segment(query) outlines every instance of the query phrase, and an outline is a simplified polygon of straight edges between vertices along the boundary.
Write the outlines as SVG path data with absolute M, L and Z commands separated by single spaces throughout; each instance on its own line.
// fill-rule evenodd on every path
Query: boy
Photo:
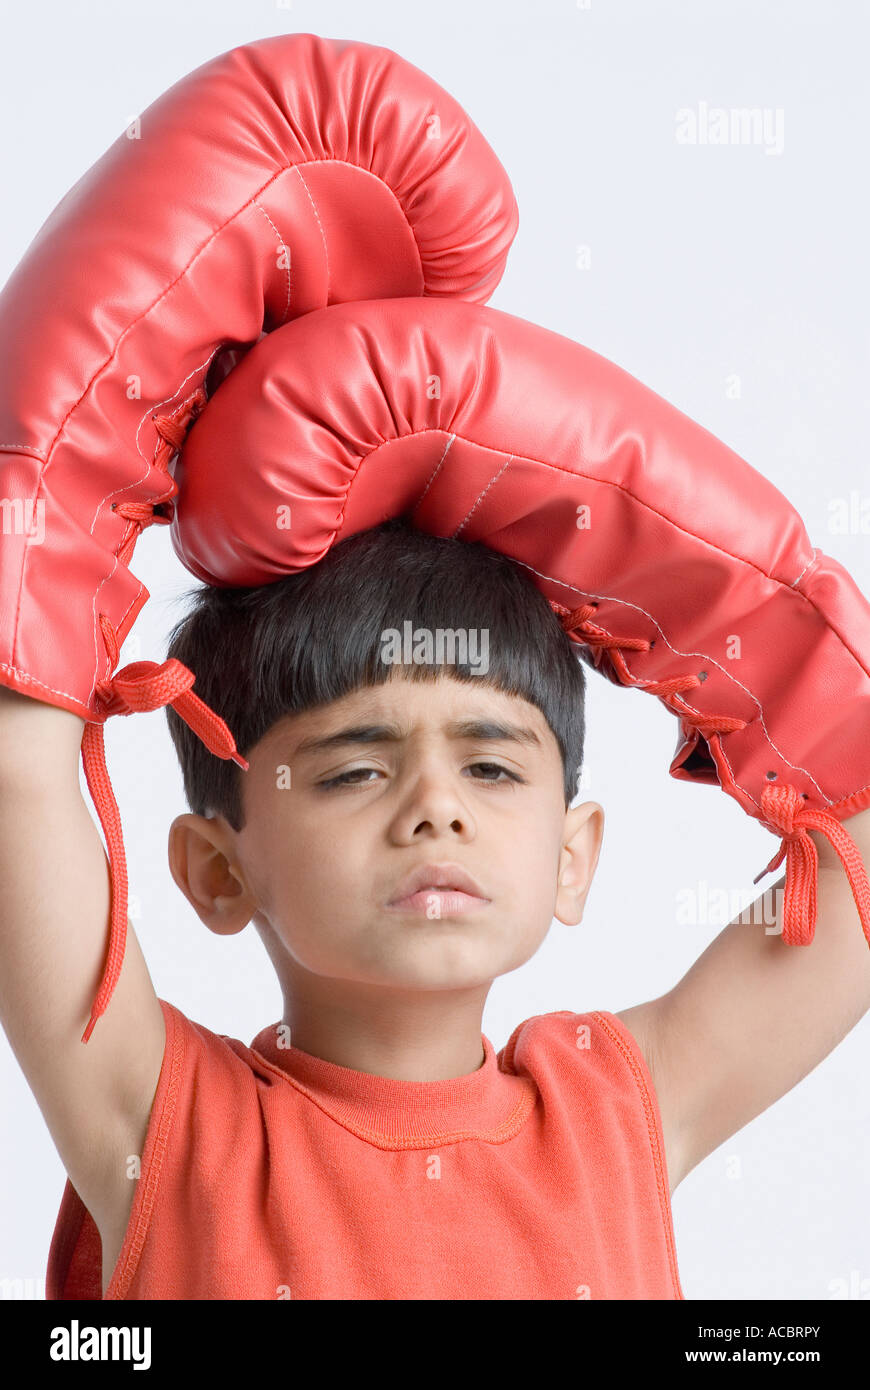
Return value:
M 105 855 L 77 787 L 81 724 L 76 717 L 0 689 L 3 795 L 0 877 L 5 897 L 0 998 L 4 1026 L 70 1175 L 49 1256 L 49 1298 L 681 1298 L 669 1198 L 687 1171 L 807 1074 L 870 1007 L 870 960 L 841 863 L 819 834 L 818 924 L 812 945 L 797 951 L 742 918 L 725 929 L 669 994 L 617 1014 L 558 1011 L 520 1023 L 497 1058 L 480 1025 L 491 981 L 531 958 L 553 921 L 579 924 L 600 853 L 604 811 L 594 802 L 572 806 L 583 753 L 583 668 L 545 599 L 510 560 L 482 547 L 408 530 L 400 519 L 337 545 L 313 568 L 257 590 L 199 589 L 195 607 L 173 632 L 168 651 L 196 673 L 196 691 L 229 725 L 250 770 L 213 758 L 171 708 L 167 712 L 192 812 L 172 821 L 168 850 L 173 877 L 209 930 L 227 935 L 254 923 L 282 984 L 283 1017 L 247 1045 L 194 1024 L 156 995 L 132 928 L 114 1000 L 85 1048 L 78 1041 L 102 967 L 109 905 Z M 385 638 L 408 622 L 417 633 L 488 632 L 488 670 L 424 659 L 391 666 Z M 870 812 L 844 822 L 867 860 Z

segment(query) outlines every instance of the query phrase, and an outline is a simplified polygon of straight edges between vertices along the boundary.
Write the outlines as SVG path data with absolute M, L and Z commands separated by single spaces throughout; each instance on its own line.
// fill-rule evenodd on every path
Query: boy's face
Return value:
M 555 738 L 536 706 L 492 687 L 442 676 L 435 681 L 412 682 L 395 676 L 315 710 L 282 719 L 248 754 L 249 770 L 242 774 L 246 826 L 234 833 L 222 817 L 179 816 L 173 824 L 169 846 L 173 875 L 204 921 L 216 932 L 236 932 L 254 917 L 286 992 L 309 977 L 412 991 L 487 989 L 495 977 L 518 968 L 537 951 L 555 916 L 567 924 L 579 922 L 601 845 L 604 812 L 592 801 L 565 811 L 562 766 Z M 428 865 L 456 865 L 476 880 L 483 897 L 460 913 L 448 893 L 424 888 L 419 909 L 393 904 L 408 873 Z M 351 730 L 353 737 L 318 747 L 318 741 Z M 528 732 L 520 739 L 507 738 L 497 724 Z M 481 728 L 454 729 L 471 721 Z

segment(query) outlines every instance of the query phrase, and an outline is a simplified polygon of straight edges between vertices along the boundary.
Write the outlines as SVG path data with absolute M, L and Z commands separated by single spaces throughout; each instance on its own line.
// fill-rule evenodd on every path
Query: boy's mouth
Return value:
M 456 863 L 433 864 L 429 862 L 414 869 L 400 882 L 394 894 L 386 904 L 387 908 L 426 909 L 437 897 L 440 910 L 450 912 L 465 911 L 490 901 L 477 881 Z
M 387 905 L 389 910 L 402 910 L 422 913 L 435 919 L 467 912 L 487 906 L 490 900 L 474 895 L 442 888 L 428 888 L 417 892 Z

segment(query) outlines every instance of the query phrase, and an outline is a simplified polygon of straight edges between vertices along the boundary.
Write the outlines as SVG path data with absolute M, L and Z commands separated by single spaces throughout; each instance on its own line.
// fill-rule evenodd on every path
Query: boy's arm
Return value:
M 654 1079 L 668 1150 L 672 1189 L 700 1161 L 796 1085 L 834 1049 L 870 1008 L 870 953 L 845 870 L 827 838 L 817 831 L 809 831 L 818 850 L 817 919 L 813 940 L 807 945 L 786 945 L 780 936 L 784 875 L 718 935 L 670 992 L 619 1015 L 642 1043 Z M 858 848 L 866 869 L 870 869 L 870 812 L 869 808 L 841 822 Z M 772 932 L 774 904 L 777 932 Z
M 13 1051 L 34 1094 L 69 1177 L 102 1234 L 128 1212 L 133 1192 L 124 1161 L 128 1153 L 141 1153 L 164 1051 L 164 1017 L 135 934 L 128 923 L 128 944 L 116 992 L 86 1045 L 80 1039 L 102 970 L 107 945 L 110 899 L 108 864 L 100 836 L 79 789 L 78 768 L 83 722 L 78 716 L 0 686 L 0 1019 Z

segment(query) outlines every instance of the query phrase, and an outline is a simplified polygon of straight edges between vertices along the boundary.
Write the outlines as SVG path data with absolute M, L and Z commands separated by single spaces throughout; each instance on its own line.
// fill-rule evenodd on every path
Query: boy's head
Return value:
M 398 518 L 335 545 L 318 564 L 266 586 L 246 589 L 198 588 L 191 609 L 171 633 L 168 651 L 196 673 L 195 691 L 228 725 L 250 770 L 212 755 L 170 706 L 166 709 L 191 811 L 172 822 L 169 850 L 172 875 L 203 921 L 216 933 L 238 932 L 253 918 L 281 979 L 286 1004 L 328 988 L 330 1002 L 349 992 L 465 990 L 485 994 L 495 977 L 517 968 L 535 953 L 555 917 L 579 923 L 601 844 L 604 812 L 594 802 L 571 808 L 584 753 L 584 668 L 546 600 L 517 564 L 487 547 L 418 532 Z M 429 865 L 457 865 L 477 880 L 486 901 L 461 914 L 433 890 L 421 912 L 389 906 L 408 872 Z M 342 742 L 312 746 L 341 732 Z

